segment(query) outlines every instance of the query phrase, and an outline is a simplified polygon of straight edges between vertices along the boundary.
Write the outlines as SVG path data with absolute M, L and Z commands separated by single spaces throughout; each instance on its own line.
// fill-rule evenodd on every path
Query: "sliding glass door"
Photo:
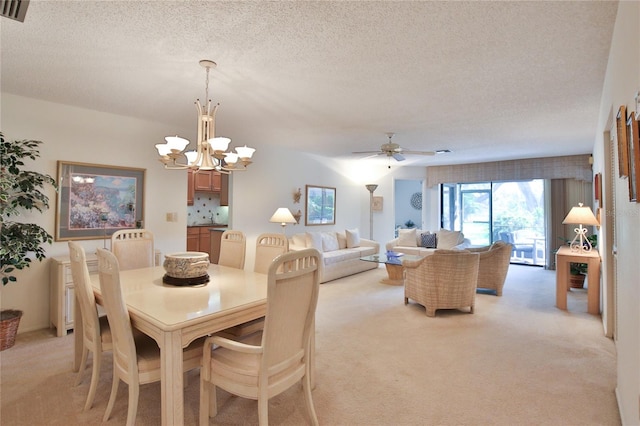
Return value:
M 486 246 L 498 240 L 504 240 L 513 244 L 512 262 L 536 265 L 545 265 L 544 181 L 539 179 L 530 181 L 477 183 L 469 184 L 442 184 L 441 189 L 441 227 L 454 230 L 461 230 L 474 246 Z

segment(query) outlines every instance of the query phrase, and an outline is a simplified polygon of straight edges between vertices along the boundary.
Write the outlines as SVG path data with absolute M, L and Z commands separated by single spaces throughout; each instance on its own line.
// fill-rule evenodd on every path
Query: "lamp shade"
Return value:
M 581 203 L 578 204 L 580 205 L 572 207 L 570 211 L 565 218 L 562 223 L 565 224 L 574 224 L 589 225 L 598 226 L 599 224 L 590 207 L 585 206 Z
M 275 212 L 270 219 L 270 222 L 279 223 L 284 226 L 288 223 L 297 223 L 293 215 L 288 208 L 278 208 Z

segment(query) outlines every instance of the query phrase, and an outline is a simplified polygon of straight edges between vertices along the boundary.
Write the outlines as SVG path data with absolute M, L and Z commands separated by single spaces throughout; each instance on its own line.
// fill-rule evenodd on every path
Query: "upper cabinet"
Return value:
M 194 172 L 193 170 L 188 170 L 188 182 L 187 205 L 194 205 L 194 192 L 211 192 L 220 194 L 220 206 L 228 206 L 228 175 L 212 170 Z

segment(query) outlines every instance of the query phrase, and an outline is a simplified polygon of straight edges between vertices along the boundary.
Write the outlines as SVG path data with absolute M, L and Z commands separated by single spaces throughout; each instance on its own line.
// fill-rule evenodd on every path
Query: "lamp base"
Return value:
M 592 250 L 592 246 L 590 242 L 586 237 L 587 229 L 582 227 L 580 224 L 579 228 L 575 228 L 576 235 L 572 241 L 571 240 L 570 247 L 572 252 L 589 252 Z

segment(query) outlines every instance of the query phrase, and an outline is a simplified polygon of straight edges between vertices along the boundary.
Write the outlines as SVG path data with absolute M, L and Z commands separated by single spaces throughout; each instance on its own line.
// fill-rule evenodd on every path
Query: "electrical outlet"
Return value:
M 177 214 L 176 212 L 172 212 L 170 213 L 166 213 L 166 221 L 169 222 L 176 222 L 178 221 Z

